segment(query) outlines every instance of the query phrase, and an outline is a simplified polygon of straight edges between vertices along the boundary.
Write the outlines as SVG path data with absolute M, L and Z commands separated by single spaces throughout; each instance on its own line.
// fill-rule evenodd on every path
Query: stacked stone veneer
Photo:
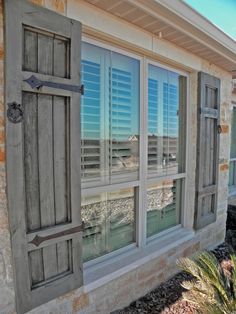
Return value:
M 227 192 L 230 133 L 231 78 L 228 73 L 189 53 L 167 42 L 159 42 L 159 48 L 164 56 L 165 51 L 180 63 L 190 63 L 197 68 L 190 75 L 190 82 L 189 125 L 188 134 L 189 138 L 187 171 L 188 175 L 188 190 L 186 202 L 185 226 L 191 230 L 193 223 L 195 181 L 196 140 L 197 88 L 197 71 L 201 70 L 221 78 L 221 122 L 223 131 L 221 135 L 219 177 L 218 213 L 216 222 L 196 233 L 192 239 L 188 240 L 164 253 L 159 257 L 152 260 L 93 290 L 87 293 L 81 288 L 56 299 L 32 311 L 33 314 L 74 313 L 99 313 L 104 314 L 127 305 L 132 301 L 143 295 L 158 285 L 161 281 L 165 280 L 176 272 L 175 260 L 181 256 L 189 256 L 201 248 L 212 247 L 224 241 L 225 233 L 225 226 L 227 203 Z M 12 271 L 10 239 L 7 210 L 6 183 L 5 146 L 4 119 L 4 51 L 3 28 L 3 0 L 0 0 L 0 123 L 0 314 L 6 314 L 15 313 L 14 296 L 14 287 Z M 68 4 L 75 6 L 75 12 L 68 14 L 70 17 L 79 12 L 81 0 L 36 0 L 31 1 L 38 4 L 65 15 L 68 13 Z

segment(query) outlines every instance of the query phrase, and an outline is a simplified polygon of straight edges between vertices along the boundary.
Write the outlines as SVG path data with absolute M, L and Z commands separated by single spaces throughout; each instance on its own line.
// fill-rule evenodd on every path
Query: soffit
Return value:
M 163 0 L 84 0 L 87 2 L 99 8 L 149 32 L 158 37 L 161 31 L 162 37 L 180 47 L 185 49 L 209 61 L 230 72 L 236 71 L 236 42 L 198 13 L 181 1 L 177 0 L 170 2 Z

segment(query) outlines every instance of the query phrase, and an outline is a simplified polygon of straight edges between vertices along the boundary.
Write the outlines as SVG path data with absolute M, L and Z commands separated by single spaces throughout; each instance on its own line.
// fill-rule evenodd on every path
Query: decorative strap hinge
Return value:
M 84 95 L 84 85 L 79 86 L 77 85 L 72 85 L 61 83 L 57 83 L 49 81 L 44 81 L 40 80 L 36 77 L 33 74 L 32 76 L 25 80 L 24 81 L 28 83 L 33 89 L 36 88 L 38 89 L 44 86 L 53 88 L 58 89 L 66 90 L 74 92 L 79 93 L 82 95 Z
M 65 236 L 70 235 L 81 232 L 84 230 L 84 224 L 82 221 L 82 224 L 78 226 L 74 227 L 73 227 L 70 229 L 66 230 L 53 234 L 46 236 L 42 236 L 36 235 L 33 240 L 29 242 L 29 243 L 33 244 L 38 247 L 40 244 L 46 241 L 61 237 Z

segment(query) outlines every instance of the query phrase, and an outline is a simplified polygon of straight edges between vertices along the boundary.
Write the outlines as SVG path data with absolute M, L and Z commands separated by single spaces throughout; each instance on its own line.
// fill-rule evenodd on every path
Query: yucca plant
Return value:
M 188 291 L 183 294 L 183 298 L 188 301 L 195 304 L 197 313 L 208 314 L 231 314 L 236 313 L 236 257 L 234 254 L 230 255 L 230 260 L 219 263 L 215 256 L 209 252 L 204 251 L 192 259 L 186 258 L 182 258 L 177 261 L 177 265 L 183 270 L 193 276 L 193 280 L 185 281 L 181 285 Z

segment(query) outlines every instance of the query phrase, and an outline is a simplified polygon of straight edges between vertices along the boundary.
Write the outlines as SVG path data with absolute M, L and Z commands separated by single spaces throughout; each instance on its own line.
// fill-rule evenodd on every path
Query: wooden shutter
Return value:
M 216 219 L 217 201 L 218 179 L 219 149 L 219 137 L 218 126 L 220 122 L 220 80 L 216 78 L 200 71 L 198 78 L 198 130 L 197 159 L 196 190 L 195 228 L 199 229 L 215 221 Z
M 81 243 L 82 239 L 80 209 L 80 97 L 78 88 L 80 81 L 80 62 L 81 28 L 80 23 L 39 7 L 34 6 L 23 0 L 6 0 L 5 4 L 6 30 L 6 102 L 7 110 L 6 127 L 7 149 L 7 188 L 16 292 L 17 312 L 23 313 L 62 294 L 82 285 L 82 264 Z M 41 86 L 40 81 L 33 88 L 32 75 L 49 86 Z M 21 108 L 24 112 L 21 122 Z

